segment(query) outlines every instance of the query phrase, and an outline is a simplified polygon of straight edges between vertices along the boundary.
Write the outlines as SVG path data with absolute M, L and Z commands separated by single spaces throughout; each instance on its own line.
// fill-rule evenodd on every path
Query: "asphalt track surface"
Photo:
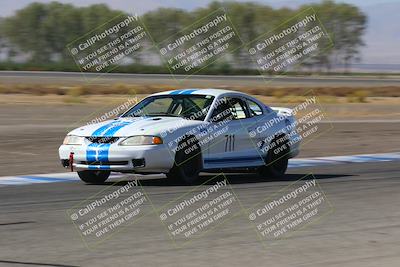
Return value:
M 150 212 L 140 220 L 120 231 L 106 241 L 89 250 L 84 243 L 65 212 L 90 196 L 102 191 L 103 195 L 125 185 L 133 177 L 126 177 L 125 181 L 114 184 L 111 182 L 106 185 L 86 185 L 79 182 L 68 182 L 0 187 L 0 226 L 1 232 L 0 247 L 0 266 L 364 266 L 399 266 L 400 260 L 400 210 L 397 206 L 400 202 L 400 161 L 386 162 L 353 163 L 338 165 L 291 168 L 285 178 L 280 180 L 264 180 L 249 174 L 227 175 L 228 180 L 245 209 L 308 174 L 312 173 L 332 205 L 332 212 L 318 221 L 300 230 L 295 231 L 289 238 L 266 243 L 261 243 L 254 231 L 253 227 L 245 214 L 240 214 L 180 248 L 175 247 L 158 217 L 148 203 L 143 205 L 143 209 Z M 165 179 L 142 180 L 141 184 L 156 209 L 195 188 L 171 183 Z
M 177 85 L 177 83 L 186 86 L 199 86 L 203 87 L 208 86 L 254 86 L 258 85 L 283 86 L 306 86 L 310 87 L 331 86 L 399 86 L 400 80 L 397 76 L 385 78 L 373 77 L 355 77 L 335 76 L 329 77 L 307 76 L 302 77 L 290 76 L 233 76 L 211 75 L 197 75 L 193 76 L 162 74 L 129 74 L 107 73 L 100 75 L 96 73 L 64 72 L 46 72 L 24 71 L 0 71 L 0 78 L 2 83 L 37 84 L 75 84 L 85 82 L 96 84 L 110 84 L 119 83 L 142 84 L 156 84 Z

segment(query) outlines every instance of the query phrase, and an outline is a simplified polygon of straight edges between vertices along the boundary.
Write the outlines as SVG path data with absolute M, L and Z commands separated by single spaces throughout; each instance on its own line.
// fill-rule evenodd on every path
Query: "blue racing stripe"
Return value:
M 89 145 L 86 152 L 86 160 L 89 161 L 109 161 L 108 159 L 109 151 L 111 144 L 99 144 L 93 143 Z
M 182 90 L 184 91 L 178 94 L 190 94 L 198 90 L 196 89 L 189 89 L 187 90 Z
M 110 166 L 104 165 L 89 165 L 88 168 L 90 170 L 106 170 L 110 169 Z
M 110 127 L 111 127 L 114 122 L 109 122 L 111 123 L 108 123 L 102 126 L 92 133 L 92 136 L 98 136 L 102 135 L 104 131 L 105 131 Z
M 108 158 L 110 146 L 112 144 L 103 144 L 100 148 L 98 154 L 97 161 L 103 161 L 101 162 L 108 161 L 109 161 L 109 156 Z
M 173 95 L 177 94 L 180 94 L 183 90 L 176 90 L 169 93 L 169 94 Z
M 101 144 L 93 143 L 88 145 L 86 151 L 86 161 L 109 161 L 109 151 L 111 144 Z M 112 137 L 117 131 L 126 126 L 133 123 L 132 121 L 114 121 L 107 124 L 100 127 L 100 128 L 93 132 L 92 136 L 97 137 Z M 101 168 L 97 166 L 89 166 L 89 169 L 107 169 L 106 166 Z
M 176 90 L 169 93 L 169 94 L 173 95 L 182 94 L 190 94 L 198 90 L 199 89 L 185 89 L 183 90 Z
M 94 148 L 96 148 L 100 145 L 96 143 L 93 143 L 89 145 L 88 146 L 86 150 L 86 160 L 89 161 L 96 161 L 97 150 Z
M 134 122 L 119 122 L 115 123 L 100 136 L 107 137 L 112 137 L 117 131 L 126 126 L 133 123 Z

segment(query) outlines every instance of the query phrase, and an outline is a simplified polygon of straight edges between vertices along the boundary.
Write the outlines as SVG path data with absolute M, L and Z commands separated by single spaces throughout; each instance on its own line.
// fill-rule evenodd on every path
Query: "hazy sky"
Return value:
M 173 7 L 187 9 L 191 9 L 207 5 L 207 3 L 212 2 L 212 0 L 148 0 L 145 1 L 141 0 L 114 0 L 110 1 L 104 0 L 59 0 L 56 2 L 71 3 L 78 6 L 84 6 L 99 3 L 105 3 L 115 9 L 119 9 L 124 10 L 128 8 L 134 8 L 139 14 L 159 7 Z M 34 2 L 40 2 L 47 3 L 53 0 L 1 0 L 0 16 L 8 16 L 13 14 L 17 10 L 22 8 L 28 4 Z M 320 2 L 317 0 L 260 0 L 255 2 L 264 3 L 277 7 L 286 6 L 293 7 L 303 4 L 301 3 Z M 391 0 L 386 1 L 378 0 L 346 0 L 344 1 L 336 1 L 350 3 L 360 6 L 366 6 L 386 2 L 400 2 Z

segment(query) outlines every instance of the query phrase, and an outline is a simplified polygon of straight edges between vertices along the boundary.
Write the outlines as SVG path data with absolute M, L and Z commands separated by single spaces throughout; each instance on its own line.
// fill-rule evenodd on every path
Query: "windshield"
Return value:
M 207 114 L 214 97 L 209 95 L 162 95 L 158 96 L 153 96 L 146 98 L 132 108 L 120 117 L 132 117 L 155 116 L 182 117 L 187 119 L 198 120 L 204 120 Z

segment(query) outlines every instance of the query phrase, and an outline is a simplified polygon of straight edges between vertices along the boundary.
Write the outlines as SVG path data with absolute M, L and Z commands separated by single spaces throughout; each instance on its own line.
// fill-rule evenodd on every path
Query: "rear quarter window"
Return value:
M 257 116 L 259 116 L 263 114 L 263 110 L 261 106 L 257 103 L 251 100 L 247 99 L 246 99 L 249 109 L 250 114 L 252 117 Z

